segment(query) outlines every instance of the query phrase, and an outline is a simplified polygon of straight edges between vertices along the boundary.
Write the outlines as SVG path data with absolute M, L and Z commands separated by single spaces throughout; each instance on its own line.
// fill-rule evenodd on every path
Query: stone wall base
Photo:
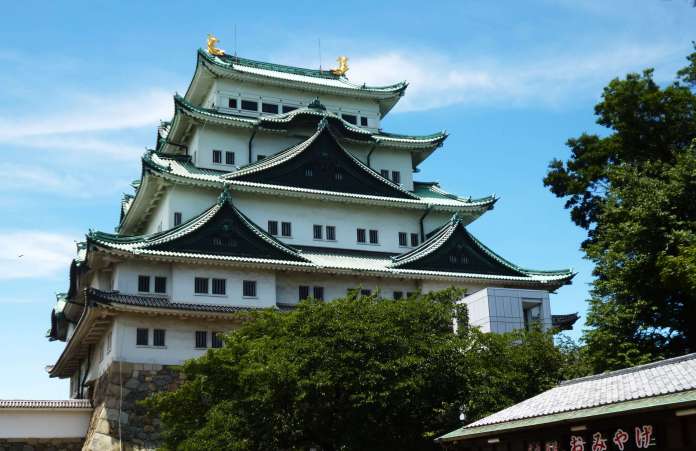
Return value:
M 42 439 L 36 438 L 34 439 L 0 439 L 0 451 L 78 451 L 82 449 L 84 440 L 83 438 L 50 438 Z
M 161 440 L 159 419 L 149 416 L 147 410 L 137 403 L 154 393 L 177 389 L 184 379 L 184 375 L 180 372 L 179 367 L 150 364 L 135 364 L 114 362 L 99 378 L 93 386 L 91 393 L 94 410 L 87 433 L 83 449 L 91 451 L 110 451 L 131 450 L 136 451 L 157 449 Z

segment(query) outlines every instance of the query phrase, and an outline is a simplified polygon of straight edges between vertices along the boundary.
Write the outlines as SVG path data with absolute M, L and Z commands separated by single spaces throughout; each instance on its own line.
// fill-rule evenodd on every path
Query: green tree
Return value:
M 679 71 L 677 80 L 663 88 L 654 81 L 652 70 L 612 80 L 604 90 L 601 102 L 596 105 L 597 122 L 612 131 L 606 137 L 584 134 L 568 141 L 572 156 L 566 161 L 553 160 L 544 182 L 555 195 L 567 198 L 566 205 L 574 222 L 589 232 L 581 247 L 595 266 L 587 324 L 583 339 L 587 346 L 584 353 L 595 371 L 619 368 L 696 350 L 696 172 L 696 148 L 692 142 L 696 136 L 696 51 L 688 57 L 689 66 Z
M 230 450 L 305 449 L 313 445 L 325 450 L 418 450 L 434 448 L 433 438 L 460 425 L 459 416 L 463 410 L 469 421 L 530 396 L 559 382 L 564 356 L 553 344 L 551 334 L 535 331 L 494 337 L 462 326 L 456 335 L 452 330 L 453 312 L 465 321 L 467 311 L 454 303 L 461 293 L 453 289 L 397 301 L 381 299 L 377 296 L 352 296 L 327 303 L 308 300 L 291 312 L 264 311 L 256 313 L 238 329 L 226 336 L 224 346 L 184 365 L 187 382 L 176 391 L 155 396 L 146 403 L 162 419 L 166 449 L 197 450 Z

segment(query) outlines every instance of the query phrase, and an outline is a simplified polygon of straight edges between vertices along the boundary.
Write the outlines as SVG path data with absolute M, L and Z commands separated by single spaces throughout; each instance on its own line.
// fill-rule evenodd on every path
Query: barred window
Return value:
M 258 111 L 258 103 L 257 101 L 247 100 L 242 100 L 241 103 L 241 109 L 249 111 Z
M 196 331 L 195 334 L 195 347 L 198 348 L 207 348 L 207 331 Z
M 399 300 L 403 298 L 403 292 L 401 291 L 394 291 L 393 294 L 393 299 L 395 300 Z
M 416 233 L 411 233 L 410 238 L 411 246 L 414 247 L 418 246 L 419 244 L 419 235 Z
M 392 176 L 392 179 L 393 183 L 398 184 L 402 183 L 401 182 L 400 173 L 399 171 L 393 171 L 391 172 Z
M 292 235 L 291 224 L 290 222 L 282 222 L 281 225 L 281 235 L 284 237 L 289 237 Z
M 370 230 L 369 233 L 370 243 L 373 244 L 378 244 L 379 242 L 378 235 L 378 231 L 376 230 Z
M 264 103 L 266 102 L 262 103 L 262 112 L 266 113 L 277 114 L 279 113 L 279 105 L 271 103 Z
M 146 275 L 139 275 L 138 278 L 138 291 L 141 292 L 145 293 L 150 292 L 150 276 Z
M 223 345 L 223 339 L 222 337 L 223 333 L 221 332 L 215 332 L 215 331 L 211 333 L 211 347 L 214 348 L 221 348 Z
M 174 212 L 174 226 L 177 226 L 181 224 L 182 222 L 182 213 L 180 212 Z
M 364 229 L 358 228 L 357 231 L 357 242 L 360 243 L 366 243 L 366 230 Z
M 154 346 L 163 347 L 165 346 L 165 335 L 166 331 L 163 329 L 154 329 L 153 332 L 153 344 Z
M 380 175 L 385 178 L 388 179 L 389 179 L 389 170 L 383 169 L 381 170 L 380 171 Z
M 209 279 L 207 278 L 197 277 L 196 276 L 194 285 L 194 290 L 195 294 L 208 294 L 209 290 L 208 286 L 209 284 Z
M 309 298 L 310 291 L 310 287 L 308 286 L 299 286 L 299 300 L 301 301 L 306 299 Z
M 398 238 L 399 246 L 407 246 L 407 233 L 403 232 L 399 232 L 398 234 Z
M 306 177 L 312 177 L 313 175 L 313 171 L 312 167 L 306 167 L 304 173 Z
M 319 240 L 323 239 L 323 226 L 321 225 L 313 225 L 313 235 L 314 239 Z
M 213 150 L 212 155 L 212 162 L 215 164 L 221 164 L 222 162 L 222 151 L 220 150 Z
M 149 329 L 145 328 L 138 328 L 136 332 L 136 345 L 141 346 L 148 346 L 149 342 L 148 340 L 149 334 Z
M 214 278 L 212 280 L 212 294 L 217 295 L 225 295 L 226 293 L 226 279 L 222 279 Z
M 368 118 L 363 116 L 361 116 L 360 119 L 360 125 L 364 127 L 367 127 L 368 125 Z
M 230 165 L 234 165 L 235 163 L 235 153 L 231 151 L 226 151 L 225 154 L 225 160 L 226 164 Z
M 348 114 L 342 114 L 342 119 L 354 125 L 357 125 L 357 117 L 356 115 Z
M 327 225 L 326 228 L 326 239 L 330 241 L 335 241 L 336 239 L 336 227 L 334 226 Z
M 229 98 L 228 101 L 228 108 L 235 109 L 237 109 L 237 99 L 235 98 Z
M 277 236 L 278 234 L 278 222 L 274 220 L 269 220 L 268 223 L 268 232 L 270 235 Z
M 315 286 L 313 289 L 313 295 L 315 299 L 324 301 L 324 287 L 319 286 Z
M 257 295 L 257 286 L 256 281 L 243 280 L 243 296 L 246 297 L 256 297 Z
M 167 279 L 166 277 L 159 276 L 155 276 L 155 284 L 154 289 L 155 293 L 166 293 Z

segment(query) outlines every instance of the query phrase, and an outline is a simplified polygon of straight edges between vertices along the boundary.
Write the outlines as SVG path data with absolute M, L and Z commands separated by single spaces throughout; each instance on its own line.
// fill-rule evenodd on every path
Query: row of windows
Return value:
M 407 291 L 408 292 L 398 291 L 393 291 L 393 299 L 396 300 L 404 299 L 404 293 L 406 298 L 408 298 L 416 294 L 415 292 Z M 359 289 L 360 296 L 370 296 L 372 293 L 372 289 Z M 352 294 L 359 290 L 354 288 L 347 289 L 347 294 Z
M 357 228 L 357 243 L 367 243 L 368 231 L 365 229 Z M 379 234 L 378 230 L 370 229 L 369 232 L 369 244 L 379 244 Z
M 292 227 L 290 222 L 281 222 L 281 236 L 286 237 L 292 237 Z M 268 226 L 267 230 L 269 234 L 274 236 L 278 236 L 278 221 L 274 220 L 268 220 Z
M 166 329 L 152 329 L 152 336 L 149 328 L 136 328 L 136 346 L 150 346 L 150 337 L 152 337 L 152 347 L 166 347 Z M 211 332 L 209 335 L 208 331 L 195 331 L 194 344 L 195 348 L 208 348 L 208 334 L 211 338 L 210 343 L 210 347 L 215 348 L 221 348 L 223 343 L 221 332 Z
M 398 235 L 399 246 L 404 247 L 409 245 L 409 235 L 405 232 L 399 232 Z M 410 233 L 410 246 L 415 247 L 419 245 L 419 237 L 418 233 Z
M 396 184 L 400 184 L 401 182 L 400 171 L 391 171 L 391 179 L 390 176 L 390 171 L 386 169 L 381 169 L 380 171 L 380 175 L 384 178 L 391 181 Z
M 212 150 L 212 162 L 215 164 L 222 164 L 223 150 Z M 224 151 L 225 159 L 225 164 L 230 165 L 235 165 L 235 153 L 232 151 Z
M 326 226 L 314 224 L 313 227 L 313 237 L 315 240 L 319 240 L 336 241 L 336 227 L 331 225 L 326 225 Z
M 298 299 L 301 301 L 306 299 L 310 297 L 310 290 L 313 297 L 318 300 L 324 300 L 324 287 L 318 286 L 314 286 L 313 289 L 309 286 L 304 286 L 302 284 L 299 288 Z
M 219 296 L 223 296 L 227 295 L 226 284 L 227 280 L 222 278 L 215 278 L 195 277 L 194 284 L 194 294 L 205 295 L 211 294 Z M 242 297 L 257 297 L 257 282 L 250 280 L 244 280 L 242 284 Z
M 288 113 L 297 109 L 298 107 L 294 105 L 280 104 L 272 102 L 247 99 L 241 99 L 234 97 L 229 97 L 227 105 L 228 108 L 252 112 L 259 112 L 270 114 Z M 341 115 L 342 119 L 354 125 L 359 125 L 367 128 L 368 124 L 368 119 L 366 116 L 344 113 Z
M 138 275 L 138 292 L 144 293 L 148 293 L 153 292 L 151 289 L 152 287 L 151 281 L 152 277 L 148 275 Z M 167 293 L 167 278 L 162 276 L 155 276 L 154 278 L 154 293 Z

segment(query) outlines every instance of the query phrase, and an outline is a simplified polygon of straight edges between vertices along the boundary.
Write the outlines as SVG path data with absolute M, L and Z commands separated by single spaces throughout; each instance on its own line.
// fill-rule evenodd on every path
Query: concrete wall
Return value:
M 499 288 L 484 288 L 463 298 L 462 302 L 467 305 L 469 312 L 469 321 L 472 326 L 479 327 L 485 332 L 504 333 L 525 327 L 524 316 L 524 305 L 536 304 L 540 305 L 540 321 L 544 329 L 551 328 L 551 318 L 549 298 L 549 293 L 541 290 L 534 290 Z
M 85 437 L 91 414 L 91 410 L 71 409 L 43 409 L 33 408 L 31 409 L 0 409 L 0 439 L 29 439 L 33 438 L 44 439 L 75 438 Z

